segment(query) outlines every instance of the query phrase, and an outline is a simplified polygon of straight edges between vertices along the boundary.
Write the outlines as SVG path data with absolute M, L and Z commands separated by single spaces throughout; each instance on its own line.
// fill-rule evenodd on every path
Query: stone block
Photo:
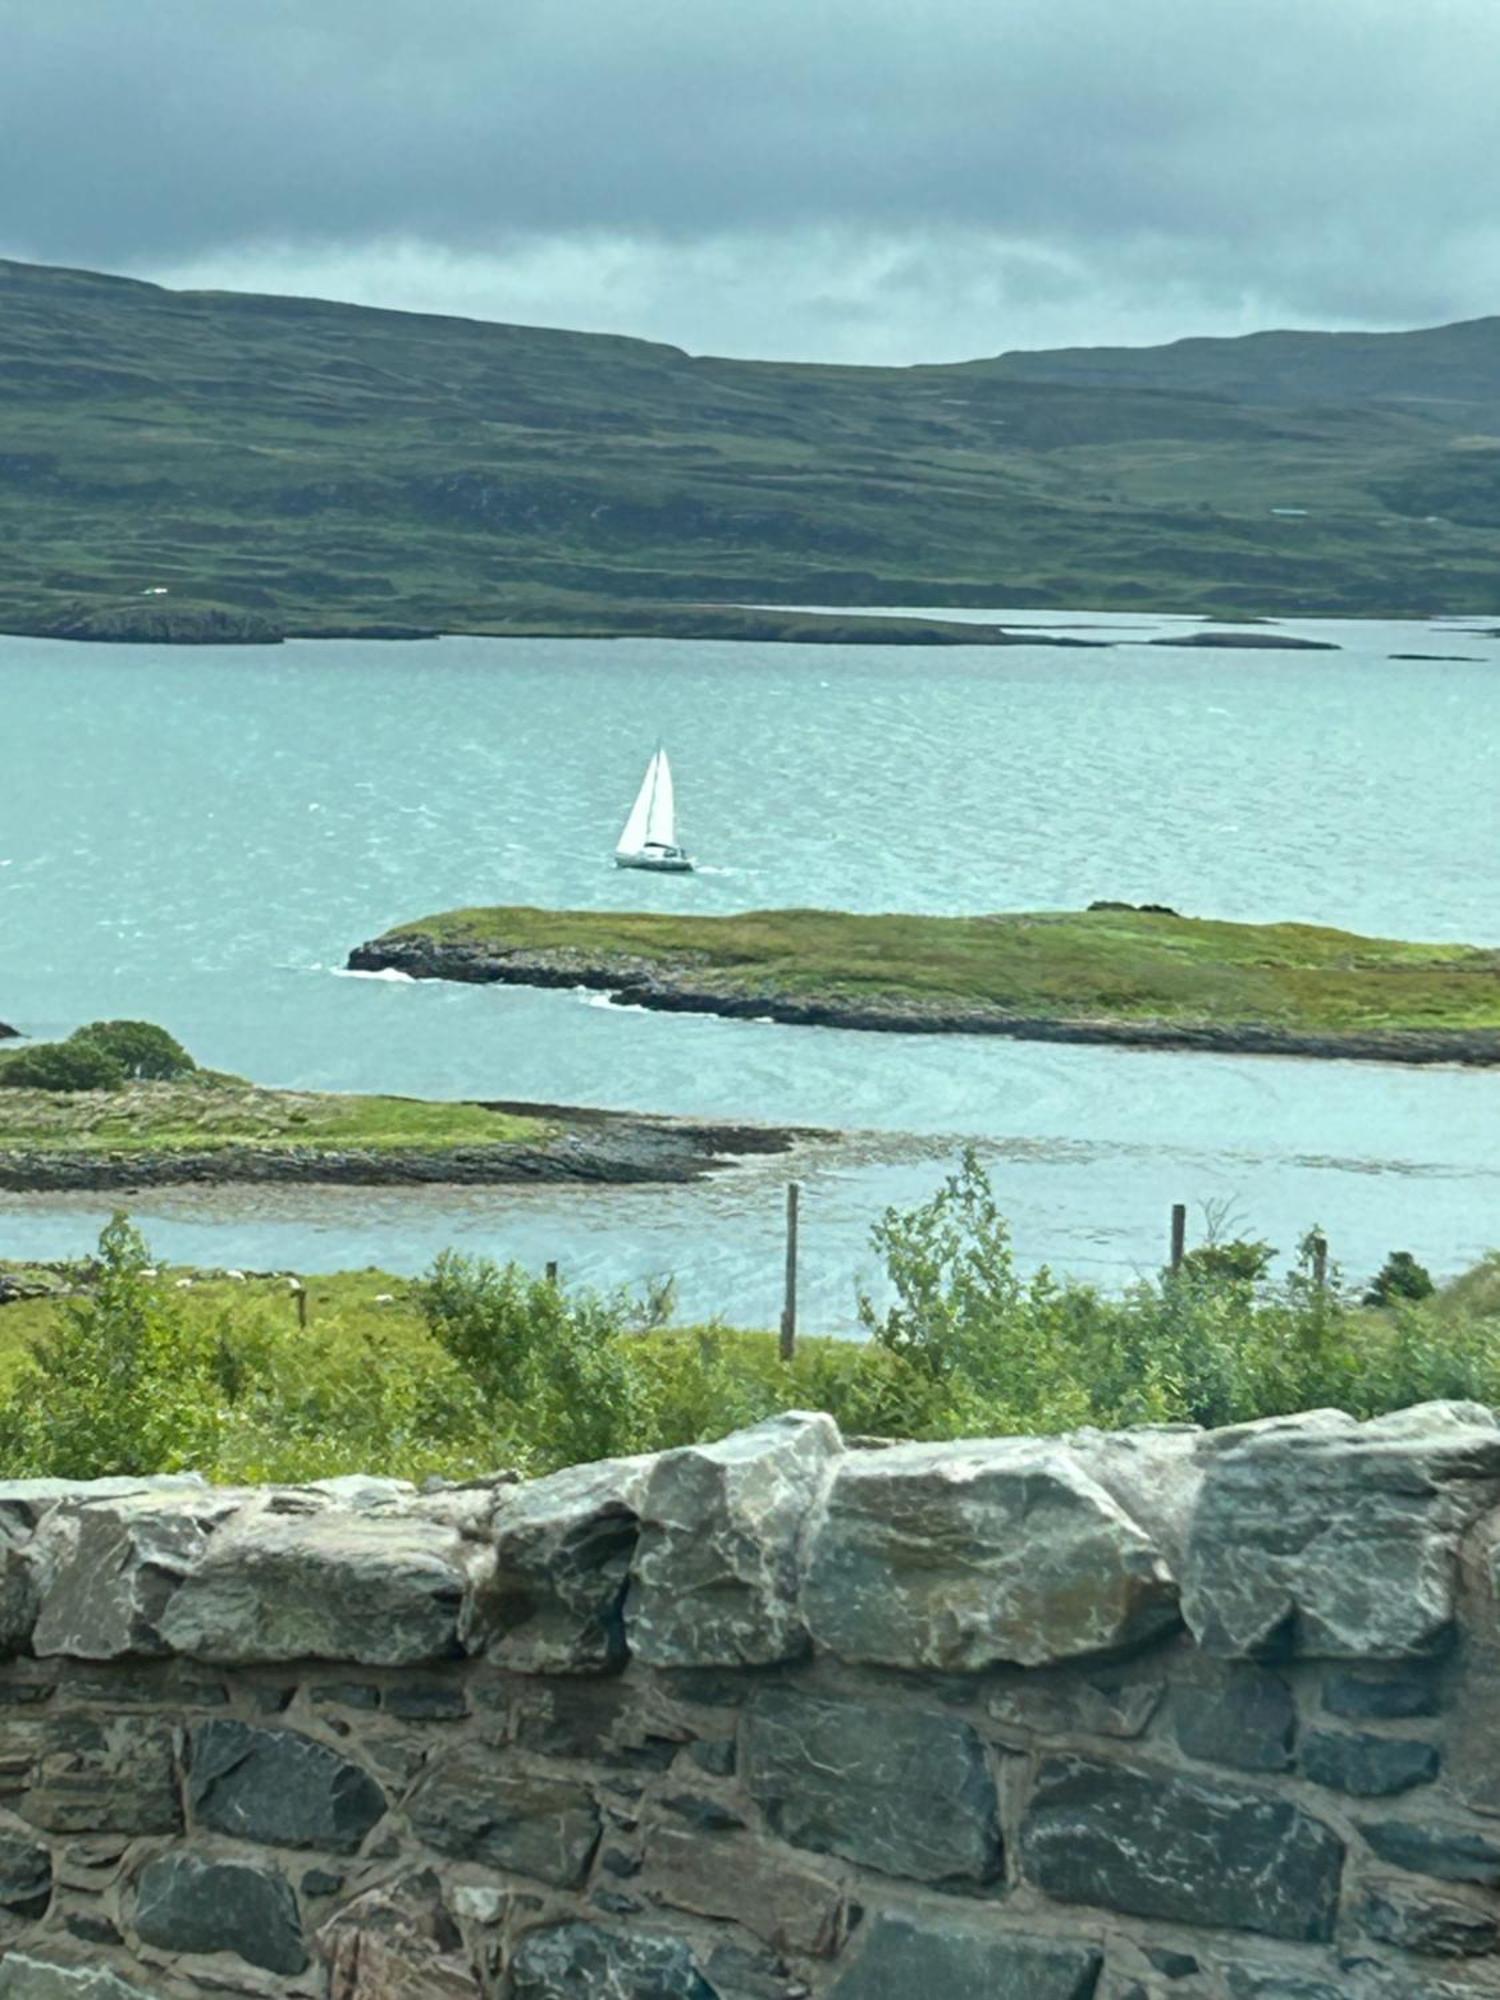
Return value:
M 1441 1761 L 1437 1747 L 1429 1743 L 1362 1732 L 1322 1730 L 1307 1734 L 1302 1747 L 1300 1763 L 1303 1774 L 1313 1782 L 1354 1795 L 1372 1797 L 1395 1795 L 1434 1781 Z
M 738 1922 L 773 1948 L 812 1956 L 833 1956 L 843 1942 L 846 1921 L 845 1898 L 838 1878 L 773 1844 L 745 1834 L 710 1836 L 683 1828 L 658 1824 L 647 1835 L 641 1889 L 652 1900 L 701 1916 Z
M 579 1466 L 502 1492 L 495 1507 L 492 1552 L 481 1568 L 464 1627 L 464 1642 L 473 1651 L 487 1650 L 498 1663 L 517 1672 L 540 1674 L 585 1674 L 615 1671 L 625 1660 L 624 1598 L 638 1539 L 641 1503 L 654 1460 L 636 1458 Z
M 827 2000 L 1003 2000 L 1094 2000 L 1103 1962 L 1102 1952 L 1086 1942 L 1033 1937 L 962 1918 L 940 1919 L 883 1911 L 874 1918 L 856 1958 L 831 1987 Z
M 191 1731 L 188 1794 L 196 1823 L 215 1832 L 260 1843 L 298 1848 L 313 1847 L 337 1853 L 353 1853 L 387 1810 L 383 1790 L 365 1770 L 326 1745 L 290 1730 L 257 1728 L 228 1719 L 203 1723 Z
M 1290 1686 L 1280 1676 L 1253 1666 L 1233 1663 L 1214 1675 L 1211 1661 L 1199 1668 L 1204 1678 L 1178 1687 L 1171 1698 L 1177 1743 L 1187 1756 L 1250 1771 L 1273 1772 L 1289 1770 L 1293 1764 L 1298 1712 Z
M 107 1967 L 92 1962 L 85 1964 L 60 1960 L 42 1948 L 7 1951 L 0 1961 L 0 2000 L 160 2000 L 156 1990 L 131 1982 Z
M 414 1833 L 438 1853 L 526 1875 L 558 1888 L 576 1888 L 583 1880 L 601 1833 L 600 1815 L 592 1793 L 582 1784 L 514 1772 L 501 1760 L 471 1747 L 449 1755 L 422 1780 L 406 1807 Z
M 315 1946 L 329 1968 L 329 2000 L 481 2000 L 481 1983 L 464 1950 L 460 1933 L 444 1904 L 440 1881 L 433 1871 L 420 1871 L 362 1895 L 332 1918 L 318 1934 Z
M 715 1443 L 666 1452 L 654 1461 L 641 1503 L 641 1529 L 625 1604 L 626 1639 L 631 1654 L 656 1667 L 754 1666 L 797 1658 L 807 1650 L 807 1632 L 797 1605 L 800 1543 L 804 1524 L 843 1448 L 836 1427 L 828 1416 L 788 1413 Z
M 1142 1736 L 1163 1700 L 1168 1685 L 1163 1674 L 1137 1665 L 1018 1672 L 986 1681 L 985 1707 L 996 1724 L 1042 1739 L 1082 1734 L 1127 1740 Z
M 1492 1888 L 1500 1887 L 1500 1839 L 1454 1823 L 1395 1819 L 1361 1822 L 1360 1833 L 1376 1854 L 1388 1864 L 1445 1881 L 1471 1883 Z
M 533 1930 L 522 1936 L 511 1962 L 511 2000 L 658 2000 L 720 2000 L 695 1963 L 690 1947 L 680 1938 L 638 1932 L 622 1933 L 589 1923 L 571 1922 Z
M 849 1454 L 841 1462 L 810 1530 L 802 1607 L 815 1642 L 851 1662 L 968 1672 L 1003 1663 L 1033 1667 L 1133 1645 L 1177 1627 L 1177 1588 L 1154 1541 L 1058 1441 L 1020 1438 L 969 1444 L 911 1444 Z
M 308 1963 L 294 1893 L 285 1878 L 274 1870 L 246 1862 L 208 1859 L 175 1851 L 148 1862 L 137 1880 L 133 1914 L 134 1929 L 142 1941 L 167 1951 L 189 1953 L 233 1952 L 250 1964 L 281 1975 L 299 1973 Z
M 1419 1886 L 1393 1880 L 1368 1885 L 1360 1909 L 1360 1922 L 1371 1937 L 1419 1955 L 1449 1958 L 1485 1957 L 1500 1951 L 1500 1914 L 1492 1904 L 1484 1905 L 1434 1893 Z
M 1003 1859 L 996 1787 L 981 1740 L 966 1722 L 945 1715 L 768 1689 L 754 1696 L 744 1720 L 740 1762 L 745 1784 L 777 1833 L 797 1846 L 837 1855 L 883 1872 L 933 1884 L 989 1882 L 999 1876 Z
M 237 1513 L 241 1501 L 203 1488 L 184 1492 L 146 1493 L 60 1506 L 50 1514 L 33 1547 L 32 1557 L 44 1564 L 48 1578 L 32 1641 L 37 1655 L 97 1660 L 168 1653 L 158 1628 L 162 1612 L 181 1581 L 200 1558 L 216 1528 Z
M 1335 1832 L 1288 1802 L 1249 1791 L 1186 1781 L 1163 1772 L 1127 1769 L 1080 1757 L 1045 1758 L 1021 1829 L 1023 1868 L 1030 1880 L 1061 1902 L 1092 1904 L 1134 1916 L 1249 1931 L 1287 1939 L 1319 1942 L 1332 1937 L 1345 1849 Z
M 16 1919 L 31 1920 L 44 1915 L 51 1898 L 53 1879 L 53 1869 L 50 1849 L 19 1831 L 0 1830 L 0 1909 Z
M 95 1720 L 56 1715 L 43 1722 L 0 1725 L 0 1762 L 16 1761 L 22 1782 L 15 1809 L 29 1822 L 52 1832 L 154 1834 L 175 1832 L 182 1826 L 171 1728 L 145 1716 L 125 1715 Z
M 435 1524 L 373 1514 L 325 1511 L 304 1515 L 253 1514 L 223 1528 L 167 1605 L 160 1622 L 161 1638 L 174 1650 L 205 1661 L 233 1664 L 279 1663 L 319 1658 L 351 1665 L 409 1665 L 452 1657 L 458 1653 L 458 1622 L 466 1585 L 463 1543 L 454 1531 Z
M 1435 1668 L 1419 1665 L 1386 1673 L 1345 1670 L 1328 1673 L 1322 1684 L 1322 1706 L 1329 1714 L 1354 1721 L 1419 1719 L 1436 1716 L 1441 1710 L 1441 1691 Z
M 1401 1659 L 1432 1654 L 1448 1643 L 1454 1618 L 1457 1544 L 1473 1521 L 1500 1498 L 1500 1428 L 1490 1412 L 1469 1404 L 1433 1404 L 1361 1425 L 1329 1413 L 1219 1434 L 1204 1443 L 1204 1478 L 1190 1532 L 1183 1581 L 1183 1615 L 1205 1651 L 1229 1657 L 1253 1657 L 1275 1651 L 1326 1659 Z

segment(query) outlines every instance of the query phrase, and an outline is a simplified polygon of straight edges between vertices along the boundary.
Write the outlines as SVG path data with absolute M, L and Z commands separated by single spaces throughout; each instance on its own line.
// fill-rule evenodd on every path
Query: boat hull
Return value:
M 644 853 L 622 855 L 618 853 L 614 856 L 616 868 L 631 868 L 660 873 L 684 874 L 694 872 L 694 864 L 688 856 L 680 854 L 672 855 L 655 855 Z

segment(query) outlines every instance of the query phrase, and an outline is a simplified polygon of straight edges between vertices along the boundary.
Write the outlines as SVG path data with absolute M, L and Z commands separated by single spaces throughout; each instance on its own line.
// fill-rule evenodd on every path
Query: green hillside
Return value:
M 1225 613 L 1493 611 L 1500 578 L 1500 435 L 1500 321 L 1407 335 L 1272 335 L 1143 351 L 1134 357 L 1012 356 L 957 367 L 851 368 L 706 360 L 646 342 L 255 296 L 173 292 L 117 278 L 0 261 L 0 629 L 193 637 L 357 630 L 777 631 L 699 608 L 706 602 L 977 604 L 1019 601 Z

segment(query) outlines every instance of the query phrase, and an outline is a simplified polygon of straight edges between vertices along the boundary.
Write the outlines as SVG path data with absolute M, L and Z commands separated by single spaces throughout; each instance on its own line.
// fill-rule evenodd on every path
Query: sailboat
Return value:
M 615 851 L 615 866 L 673 873 L 693 872 L 693 862 L 684 849 L 676 844 L 674 791 L 671 770 L 665 750 L 659 745 L 650 762 Z

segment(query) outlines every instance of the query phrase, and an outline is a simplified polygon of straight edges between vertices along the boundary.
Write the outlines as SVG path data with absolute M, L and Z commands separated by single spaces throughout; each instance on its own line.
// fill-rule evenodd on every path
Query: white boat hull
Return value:
M 690 857 L 680 851 L 656 853 L 642 851 L 632 854 L 616 854 L 614 858 L 616 867 L 668 873 L 694 873 L 694 865 Z

